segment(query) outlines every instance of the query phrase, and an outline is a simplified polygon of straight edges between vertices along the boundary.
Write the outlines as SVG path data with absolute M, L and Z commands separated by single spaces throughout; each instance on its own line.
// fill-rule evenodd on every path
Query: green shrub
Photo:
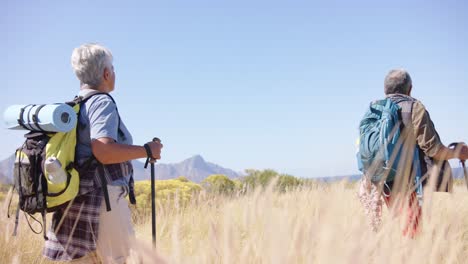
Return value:
M 175 179 L 183 182 L 189 182 L 189 180 L 184 176 L 180 176 Z
M 288 190 L 293 189 L 297 187 L 302 185 L 302 181 L 293 176 L 285 174 L 282 174 L 281 176 L 280 174 L 276 185 L 278 189 L 279 190 L 283 192 L 287 191 Z
M 275 170 L 268 169 L 261 171 L 259 170 L 250 169 L 246 170 L 247 174 L 248 174 L 246 177 L 242 178 L 243 187 L 245 188 L 245 187 L 249 189 L 254 189 L 260 186 L 264 188 L 276 177 L 278 176 L 278 174 Z
M 241 179 L 242 183 L 242 189 L 247 190 L 251 190 L 260 187 L 265 188 L 271 183 L 275 182 L 275 189 L 283 192 L 288 190 L 302 185 L 302 180 L 298 179 L 293 176 L 285 174 L 278 174 L 275 170 L 267 169 L 262 171 L 250 169 L 246 171 L 248 175 Z
M 241 190 L 243 185 L 242 186 L 242 181 L 238 179 L 234 179 L 236 180 L 232 180 L 235 186 L 235 190 Z
M 184 205 L 188 203 L 191 199 L 193 195 L 201 190 L 201 186 L 195 183 L 188 181 L 182 181 L 178 179 L 172 179 L 170 180 L 159 180 L 155 182 L 156 192 L 156 199 L 159 203 L 164 204 L 168 202 L 172 202 L 176 197 L 180 205 Z M 139 181 L 135 183 L 135 193 L 137 201 L 137 206 L 144 207 L 151 207 L 151 181 Z
M 215 194 L 231 194 L 235 191 L 236 187 L 236 184 L 230 179 L 225 175 L 218 174 L 214 174 L 209 176 L 202 181 L 202 185 L 205 190 L 210 193 Z

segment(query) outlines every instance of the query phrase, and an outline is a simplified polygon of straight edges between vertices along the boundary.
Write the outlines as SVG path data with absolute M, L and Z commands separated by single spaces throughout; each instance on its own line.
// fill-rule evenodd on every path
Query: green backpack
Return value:
M 17 149 L 15 153 L 14 171 L 13 172 L 14 184 L 13 188 L 17 190 L 19 198 L 16 214 L 15 228 L 13 234 L 16 236 L 20 209 L 32 219 L 40 224 L 40 223 L 33 215 L 39 212 L 42 216 L 42 222 L 41 227 L 44 233 L 44 238 L 47 239 L 45 234 L 46 230 L 46 213 L 56 211 L 67 206 L 78 194 L 80 178 L 77 165 L 75 162 L 75 152 L 77 141 L 77 129 L 80 121 L 71 131 L 63 132 L 31 131 L 24 135 L 26 139 L 22 146 Z M 81 105 L 93 96 L 101 93 L 96 93 L 86 97 L 76 97 L 73 101 L 65 103 L 74 108 L 77 115 L 79 115 Z M 52 160 L 61 167 L 62 176 L 62 181 L 56 181 L 50 171 L 53 166 L 48 166 L 46 162 Z M 102 186 L 105 200 L 108 212 L 110 210 L 110 204 L 107 189 L 107 183 L 102 173 L 100 173 Z M 35 231 L 30 224 L 28 217 L 26 217 L 28 224 L 33 232 L 38 234 L 42 231 Z M 96 160 L 92 156 L 89 161 Z M 37 129 L 41 127 L 36 124 Z M 86 162 L 87 165 L 92 162 Z

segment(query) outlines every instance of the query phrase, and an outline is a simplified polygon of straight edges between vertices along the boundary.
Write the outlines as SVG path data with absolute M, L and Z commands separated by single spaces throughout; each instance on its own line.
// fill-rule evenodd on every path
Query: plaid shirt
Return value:
M 80 195 L 75 198 L 67 207 L 54 212 L 51 227 L 47 234 L 48 239 L 45 243 L 43 254 L 47 258 L 58 261 L 67 261 L 82 257 L 96 250 L 96 243 L 98 238 L 100 209 L 104 195 L 100 183 L 98 171 L 95 166 L 94 169 L 89 169 L 87 173 L 80 173 Z M 123 162 L 125 163 L 113 164 L 104 166 L 105 177 L 109 183 L 124 176 L 132 173 L 132 166 L 130 162 Z

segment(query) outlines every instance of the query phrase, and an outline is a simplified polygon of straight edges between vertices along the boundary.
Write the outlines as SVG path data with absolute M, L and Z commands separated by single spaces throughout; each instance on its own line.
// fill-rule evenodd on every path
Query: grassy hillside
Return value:
M 391 218 L 386 208 L 384 212 L 384 227 L 377 233 L 372 232 L 368 226 L 360 204 L 356 197 L 356 186 L 342 182 L 330 184 L 310 184 L 287 191 L 259 188 L 254 191 L 243 194 L 237 193 L 233 195 L 209 195 L 203 190 L 193 192 L 193 196 L 186 200 L 177 194 L 175 199 L 158 200 L 157 217 L 157 236 L 158 256 L 151 248 L 151 223 L 148 212 L 133 208 L 137 241 L 130 263 L 136 263 L 139 258 L 145 263 L 154 263 L 156 257 L 168 263 L 464 263 L 468 256 L 468 192 L 464 185 L 457 185 L 453 194 L 438 193 L 427 195 L 424 209 L 423 232 L 415 240 L 402 237 L 398 219 Z M 23 218 L 18 238 L 10 237 L 15 222 L 5 217 L 6 210 L 2 210 L 0 221 L 0 258 L 7 263 L 49 263 L 41 258 L 42 237 L 32 233 Z M 181 197 L 182 203 L 178 203 L 177 197 Z

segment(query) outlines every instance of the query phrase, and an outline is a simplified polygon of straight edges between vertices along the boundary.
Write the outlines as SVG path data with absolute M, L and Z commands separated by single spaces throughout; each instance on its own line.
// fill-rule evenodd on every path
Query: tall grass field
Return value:
M 426 194 L 423 210 L 422 232 L 414 239 L 404 237 L 401 233 L 402 219 L 391 216 L 387 208 L 384 209 L 383 226 L 378 232 L 373 232 L 369 226 L 362 207 L 357 197 L 357 185 L 343 181 L 326 184 L 309 185 L 283 192 L 276 191 L 272 188 L 259 188 L 246 194 L 216 195 L 201 191 L 183 203 L 178 202 L 178 198 L 167 200 L 163 203 L 159 200 L 157 208 L 157 250 L 152 250 L 151 237 L 151 211 L 142 205 L 132 209 L 137 238 L 127 263 L 310 263 L 468 263 L 468 192 L 463 184 L 457 184 L 452 194 L 442 193 Z M 8 198 L 2 202 L 0 225 L 0 263 L 52 263 L 41 257 L 43 242 L 42 235 L 36 235 L 29 228 L 24 218 L 20 218 L 19 236 L 13 237 L 14 217 L 7 218 Z

